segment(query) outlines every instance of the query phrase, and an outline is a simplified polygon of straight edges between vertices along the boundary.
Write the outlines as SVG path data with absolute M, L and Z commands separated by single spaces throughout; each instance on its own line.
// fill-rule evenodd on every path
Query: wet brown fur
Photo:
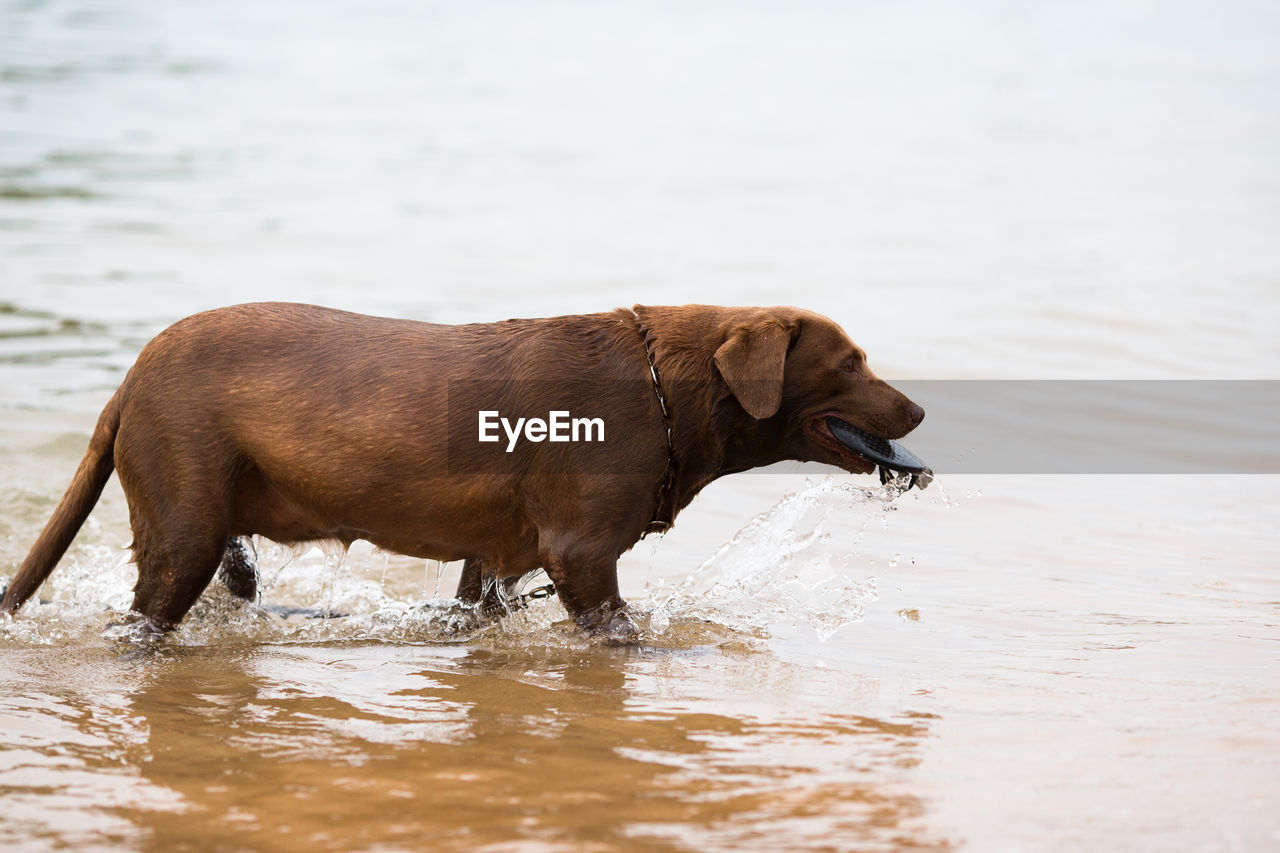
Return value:
M 673 420 L 676 512 L 718 476 L 789 459 L 824 462 L 867 474 L 874 466 L 840 447 L 823 427 L 822 416 L 831 413 L 875 434 L 897 439 L 918 425 L 924 411 L 868 371 L 864 356 L 833 321 L 797 308 L 643 307 L 606 313 L 455 326 L 371 317 L 300 304 L 259 303 L 208 311 L 177 322 L 148 344 L 103 412 L 72 483 L 0 602 L 0 613 L 14 611 L 34 593 L 67 549 L 115 469 L 128 501 L 138 573 L 133 609 L 151 624 L 165 630 L 180 621 L 219 568 L 238 595 L 253 597 L 252 564 L 236 537 L 257 534 L 281 542 L 365 539 L 386 550 L 425 558 L 467 561 L 459 593 L 473 602 L 484 594 L 483 576 L 509 580 L 543 567 L 578 624 L 590 630 L 625 632 L 629 625 L 618 590 L 616 563 L 651 521 L 668 458 L 666 435 L 636 316 L 647 331 Z M 540 389 L 604 415 L 616 438 L 610 445 L 522 443 L 504 471 L 483 471 L 464 463 L 488 447 L 448 443 L 448 410 L 538 408 L 539 400 L 516 399 Z M 506 399 L 485 399 L 483 380 L 510 380 Z

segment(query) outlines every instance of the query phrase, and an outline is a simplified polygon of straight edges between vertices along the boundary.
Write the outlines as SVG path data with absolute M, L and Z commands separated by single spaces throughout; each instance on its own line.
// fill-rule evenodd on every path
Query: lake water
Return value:
M 0 2 L 0 580 L 12 575 L 72 475 L 98 413 L 143 344 L 168 323 L 194 311 L 245 300 L 288 299 L 444 323 L 585 312 L 638 303 L 800 304 L 838 319 L 886 378 L 902 380 L 1278 380 L 1280 365 L 1280 7 L 1267 3 L 746 3 L 112 2 Z M 258 542 L 267 603 L 343 614 L 322 620 L 260 613 L 212 588 L 159 657 L 120 657 L 103 633 L 131 598 L 124 499 L 115 481 L 40 598 L 0 625 L 0 847 L 23 850 L 244 849 L 717 850 L 760 849 L 1258 850 L 1280 848 L 1280 504 L 1274 421 L 1227 425 L 1211 453 L 1242 446 L 1267 457 L 1261 474 L 964 473 L 959 453 L 929 461 L 961 471 L 894 500 L 864 479 L 825 471 L 748 473 L 714 483 L 663 538 L 644 540 L 621 560 L 622 585 L 645 631 L 636 648 L 595 647 L 570 630 L 553 600 L 481 632 L 452 637 L 440 627 L 458 569 L 370 551 L 285 550 Z M 935 446 L 963 395 L 940 395 L 910 447 Z M 991 424 L 1026 424 L 1027 412 L 988 409 Z

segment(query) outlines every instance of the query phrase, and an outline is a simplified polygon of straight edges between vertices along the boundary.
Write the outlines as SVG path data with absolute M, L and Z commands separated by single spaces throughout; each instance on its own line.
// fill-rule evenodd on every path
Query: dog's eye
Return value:
M 855 372 L 856 368 L 855 360 L 851 358 L 845 361 L 841 367 L 842 372 L 851 373 Z

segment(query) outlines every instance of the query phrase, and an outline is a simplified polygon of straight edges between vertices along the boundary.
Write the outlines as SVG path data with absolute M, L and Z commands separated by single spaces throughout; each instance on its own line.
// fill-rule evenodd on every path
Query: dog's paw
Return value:
M 122 618 L 111 621 L 103 632 L 103 636 L 109 643 L 114 653 L 125 661 L 136 661 L 149 659 L 157 655 L 161 650 L 167 635 L 167 628 L 147 617 L 131 611 Z
M 624 606 L 603 606 L 574 618 L 580 628 L 594 639 L 609 645 L 635 645 L 640 639 L 642 633 Z

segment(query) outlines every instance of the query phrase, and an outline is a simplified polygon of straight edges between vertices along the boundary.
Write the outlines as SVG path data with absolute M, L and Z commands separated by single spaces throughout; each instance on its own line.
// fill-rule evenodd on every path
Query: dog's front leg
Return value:
M 621 643 L 635 642 L 639 636 L 639 631 L 627 612 L 625 602 L 621 599 L 618 586 L 616 557 L 598 557 L 571 548 L 543 553 L 543 568 L 553 583 L 565 608 L 580 628 L 590 634 Z
M 477 604 L 482 600 L 484 592 L 483 581 L 483 564 L 479 559 L 471 558 L 464 561 L 462 572 L 456 593 L 456 597 L 467 604 Z
M 523 577 L 519 575 L 499 579 L 495 572 L 487 569 L 480 559 L 472 558 L 465 560 L 456 595 L 463 603 L 480 606 L 481 611 L 489 615 L 504 615 L 522 606 L 517 597 L 517 589 Z

